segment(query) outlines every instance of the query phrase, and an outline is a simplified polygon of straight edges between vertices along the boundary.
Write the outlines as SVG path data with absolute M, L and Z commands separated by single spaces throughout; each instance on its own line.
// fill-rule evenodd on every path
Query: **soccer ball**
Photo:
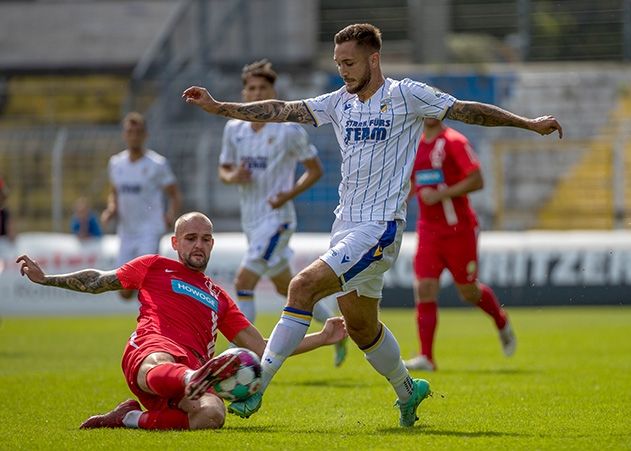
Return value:
M 246 399 L 258 391 L 261 383 L 261 366 L 259 358 L 254 352 L 244 348 L 230 348 L 221 354 L 236 354 L 240 361 L 240 367 L 236 374 L 215 384 L 213 388 L 216 394 L 220 397 L 229 401 L 237 401 Z

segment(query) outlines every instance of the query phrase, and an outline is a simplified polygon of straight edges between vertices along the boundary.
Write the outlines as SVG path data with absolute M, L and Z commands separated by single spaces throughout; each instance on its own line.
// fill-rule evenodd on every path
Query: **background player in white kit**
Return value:
M 315 147 L 309 144 L 307 134 L 301 126 L 295 124 L 250 122 L 231 120 L 225 125 L 219 168 L 219 178 L 225 183 L 239 185 L 242 228 L 247 237 L 248 248 L 235 279 L 238 306 L 251 323 L 255 323 L 256 309 L 254 298 L 254 289 L 262 276 L 268 276 L 281 296 L 287 296 L 289 283 L 293 275 L 290 268 L 291 251 L 289 241 L 296 228 L 296 214 L 292 200 L 315 183 L 322 175 L 322 166 Z M 277 76 L 268 60 L 260 60 L 244 67 L 241 76 L 243 85 L 242 96 L 244 101 L 249 102 L 275 98 L 276 94 L 274 87 Z M 322 323 L 335 315 L 332 309 L 322 301 L 314 306 L 313 317 Z M 346 355 L 346 339 L 335 344 L 335 366 L 340 366 Z M 296 166 L 299 160 L 306 171 L 295 181 Z
M 288 102 L 275 100 L 240 104 L 216 101 L 203 87 L 190 87 L 182 94 L 187 102 L 199 106 L 209 113 L 246 120 L 268 122 L 292 122 L 333 125 L 342 152 L 342 180 L 340 186 L 340 203 L 336 210 L 329 251 L 298 274 L 290 283 L 287 305 L 267 344 L 262 360 L 263 372 L 261 391 L 245 401 L 232 403 L 228 410 L 245 418 L 260 409 L 263 392 L 284 361 L 303 338 L 309 326 L 314 303 L 323 297 L 342 290 L 338 300 L 349 334 L 378 373 L 385 377 L 397 393 L 401 427 L 410 427 L 417 421 L 416 408 L 430 392 L 428 381 L 420 379 L 412 380 L 401 358 L 399 346 L 392 333 L 380 322 L 378 313 L 384 274 L 398 254 L 405 219 L 406 199 L 410 186 L 410 176 L 424 117 L 439 119 L 447 118 L 485 126 L 510 126 L 522 128 L 546 135 L 558 130 L 561 137 L 561 127 L 554 117 L 548 116 L 531 119 L 521 117 L 493 105 L 458 100 L 423 84 L 409 79 L 395 80 L 383 76 L 380 63 L 381 32 L 371 24 L 353 24 L 338 32 L 335 37 L 334 60 L 345 85 L 338 90 L 312 99 Z
M 111 157 L 108 164 L 108 172 L 110 184 L 107 207 L 101 214 L 101 220 L 104 225 L 113 219 L 117 218 L 117 232 L 121 242 L 116 266 L 120 266 L 138 256 L 159 253 L 159 243 L 162 236 L 174 223 L 181 206 L 181 195 L 176 183 L 175 177 L 166 158 L 152 150 L 146 149 L 144 145 L 147 135 L 145 120 L 141 113 L 131 112 L 126 115 L 122 123 L 124 140 L 127 145 L 127 149 Z M 122 299 L 130 299 L 134 294 L 134 290 L 119 290 Z M 169 206 L 165 209 L 165 196 Z

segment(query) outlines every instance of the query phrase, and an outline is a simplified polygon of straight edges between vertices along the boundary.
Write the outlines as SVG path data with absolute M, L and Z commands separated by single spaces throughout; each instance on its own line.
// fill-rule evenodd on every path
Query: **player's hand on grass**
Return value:
M 328 345 L 336 343 L 348 336 L 343 318 L 341 317 L 333 317 L 327 319 L 321 333 L 324 339 L 324 344 Z
M 22 255 L 17 258 L 16 263 L 20 264 L 20 272 L 22 276 L 26 276 L 33 282 L 41 284 L 45 282 L 45 274 L 41 268 L 38 263 L 32 260 L 26 255 Z
M 209 93 L 207 89 L 202 87 L 196 86 L 192 86 L 187 89 L 183 92 L 182 97 L 186 102 L 186 103 L 198 106 L 208 112 L 215 113 L 216 109 L 219 104 Z
M 558 121 L 552 116 L 543 116 L 531 120 L 531 130 L 536 132 L 542 135 L 547 135 L 552 133 L 558 131 L 560 139 L 563 135 L 562 128 Z

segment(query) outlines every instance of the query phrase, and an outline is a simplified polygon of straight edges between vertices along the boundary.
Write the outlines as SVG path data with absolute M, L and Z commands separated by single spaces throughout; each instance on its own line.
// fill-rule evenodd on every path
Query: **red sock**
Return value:
M 189 422 L 187 413 L 179 409 L 167 409 L 143 412 L 140 417 L 138 426 L 142 429 L 164 430 L 171 429 L 189 429 Z
M 147 372 L 146 378 L 146 382 L 149 388 L 156 394 L 161 397 L 169 399 L 180 399 L 184 394 L 184 377 L 185 373 L 189 368 L 185 365 L 173 363 L 164 363 L 154 367 Z
M 433 362 L 433 344 L 437 322 L 437 305 L 436 301 L 431 301 L 429 302 L 422 302 L 417 304 L 417 326 L 420 345 L 420 354 L 426 356 L 429 360 Z
M 506 313 L 502 310 L 496 297 L 492 289 L 484 284 L 480 283 L 481 294 L 481 298 L 477 306 L 492 317 L 498 329 L 502 329 L 506 325 L 507 319 Z

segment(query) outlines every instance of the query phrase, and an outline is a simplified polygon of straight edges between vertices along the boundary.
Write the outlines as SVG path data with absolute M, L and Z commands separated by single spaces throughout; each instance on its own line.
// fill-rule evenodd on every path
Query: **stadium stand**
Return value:
M 40 124 L 118 123 L 128 89 L 128 77 L 119 75 L 31 75 L 10 77 L 7 83 L 6 94 L 6 103 L 0 120 L 3 125 Z

